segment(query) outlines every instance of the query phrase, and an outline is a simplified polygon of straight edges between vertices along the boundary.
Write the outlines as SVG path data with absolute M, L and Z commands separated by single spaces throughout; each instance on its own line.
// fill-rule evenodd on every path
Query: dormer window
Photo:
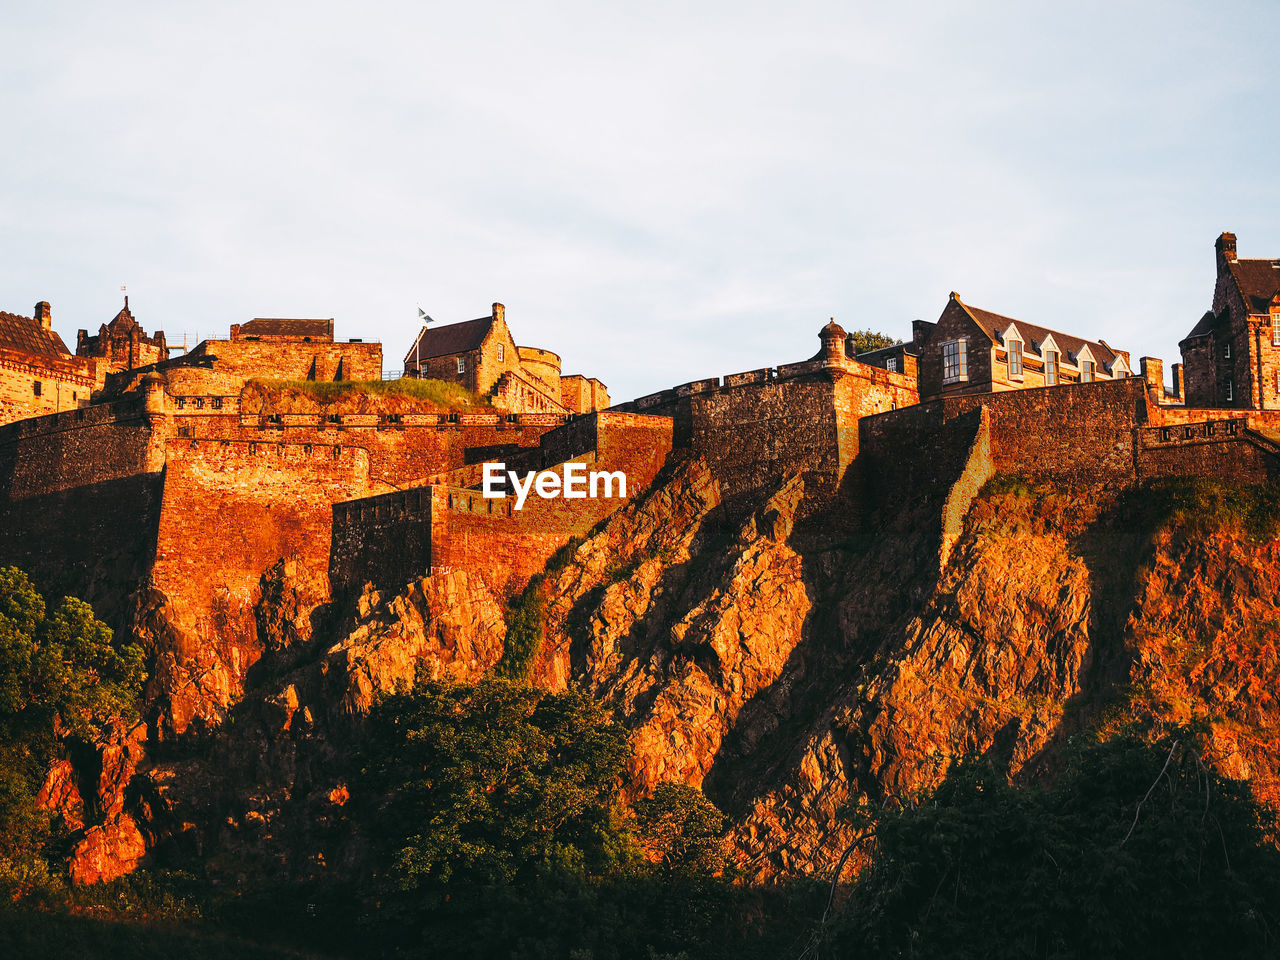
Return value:
M 1058 353 L 1054 351 L 1046 351 L 1044 357 L 1044 381 L 1046 386 L 1051 385 L 1056 385 L 1058 382 Z
M 942 348 L 943 384 L 948 383 L 967 380 L 967 339 L 961 339 L 943 343 Z
M 1080 382 L 1094 382 L 1095 378 L 1095 365 L 1093 361 L 1080 361 Z
M 1011 378 L 1022 378 L 1023 374 L 1023 346 L 1022 341 L 1011 339 L 1008 342 L 1008 371 Z
M 466 363 L 465 358 L 461 357 L 457 357 L 457 374 L 464 374 L 466 371 Z

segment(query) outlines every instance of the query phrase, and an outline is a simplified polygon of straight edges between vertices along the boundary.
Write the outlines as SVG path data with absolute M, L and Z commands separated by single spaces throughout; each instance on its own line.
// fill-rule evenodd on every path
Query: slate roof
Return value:
M 113 332 L 117 332 L 122 329 L 128 330 L 139 325 L 131 313 L 126 299 L 125 305 L 119 312 L 106 326 Z
M 1068 354 L 1072 363 L 1086 344 L 1096 361 L 1110 368 L 1118 355 L 1123 357 L 1127 368 L 1131 369 L 1128 351 L 1116 351 L 1101 341 L 1092 341 L 967 305 L 953 294 L 955 300 L 989 337 L 992 342 L 1003 346 L 1002 332 L 1014 323 L 1026 339 L 1023 349 L 1037 357 L 1041 356 L 1041 344 L 1051 335 L 1055 343 Z
M 239 336 L 243 338 L 249 336 L 269 336 L 310 337 L 314 339 L 333 339 L 334 318 L 324 319 L 255 318 L 239 327 Z
M 1180 343 L 1199 337 L 1208 335 L 1216 324 L 1225 319 L 1228 313 L 1224 310 L 1222 314 L 1216 315 L 1211 311 L 1207 311 L 1200 319 L 1192 330 Z
M 1275 261 L 1263 259 L 1239 259 L 1229 263 L 1229 268 L 1250 312 L 1266 313 L 1276 293 L 1280 291 L 1280 265 Z
M 405 357 L 406 364 L 419 359 L 423 360 L 471 351 L 479 348 L 490 331 L 495 319 L 491 315 L 478 319 L 431 328 L 424 328 L 418 341 L 410 348 Z
M 51 330 L 44 330 L 39 322 L 33 318 L 21 316 L 6 312 L 0 312 L 0 348 L 6 348 L 27 354 L 59 358 L 68 358 L 70 354 L 60 336 Z

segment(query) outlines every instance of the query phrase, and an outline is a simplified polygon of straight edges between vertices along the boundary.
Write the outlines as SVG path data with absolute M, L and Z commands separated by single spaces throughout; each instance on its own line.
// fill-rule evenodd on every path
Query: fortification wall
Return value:
M 217 358 L 215 369 L 219 372 L 246 380 L 258 377 L 278 379 L 327 381 L 342 380 L 369 381 L 380 380 L 382 375 L 382 348 L 381 343 L 316 341 L 307 342 L 266 339 L 260 340 L 205 340 L 190 356 L 209 355 Z
M 727 501 L 794 471 L 807 470 L 838 474 L 840 465 L 839 435 L 833 382 L 823 378 L 763 382 L 693 395 L 691 402 L 691 449 L 708 463 L 718 480 Z
M 93 603 L 99 616 L 120 629 L 123 604 L 150 568 L 160 510 L 160 475 L 154 449 L 155 434 L 137 396 L 120 403 L 82 408 L 26 419 L 0 427 L 0 565 L 15 564 L 28 572 L 44 592 L 53 596 L 74 595 Z
M 1140 436 L 1141 446 L 1138 461 L 1139 480 L 1144 481 L 1173 476 L 1226 477 L 1246 482 L 1264 483 L 1280 479 L 1280 445 L 1273 437 L 1260 434 L 1250 428 L 1250 421 L 1237 412 L 1235 417 L 1214 417 L 1178 424 L 1169 423 L 1142 428 Z
M 917 403 L 914 381 L 903 375 L 842 358 L 834 362 L 812 361 L 726 376 L 722 387 L 714 381 L 697 381 L 689 393 L 691 448 L 709 463 L 729 500 L 794 471 L 812 471 L 827 474 L 837 483 L 859 450 L 859 422 L 862 417 Z
M 1148 419 L 1148 402 L 1145 382 L 1138 377 L 1119 380 L 1026 389 L 975 396 L 965 396 L 943 399 L 945 420 L 986 405 L 990 411 L 992 452 L 997 471 L 1050 477 L 1067 481 L 1131 483 L 1136 479 L 1135 429 Z
M 508 469 L 530 470 L 558 465 L 569 460 L 583 463 L 586 471 L 622 471 L 626 477 L 626 498 L 543 499 L 531 492 L 521 511 L 514 508 L 514 497 L 487 498 L 477 489 L 439 486 L 335 505 L 330 575 L 335 594 L 361 588 L 366 579 L 381 587 L 396 587 L 432 569 L 461 568 L 480 574 L 495 592 L 508 596 L 520 591 L 531 576 L 541 571 L 552 554 L 573 537 L 585 535 L 593 526 L 649 486 L 672 450 L 672 424 L 665 418 L 604 413 L 571 423 L 548 439 L 548 453 L 537 455 L 536 462 Z M 594 449 L 556 461 L 554 451 L 574 450 L 583 443 L 594 441 Z
M 322 575 L 328 571 L 331 504 L 366 494 L 369 488 L 369 456 L 363 448 L 333 444 L 302 444 L 267 441 L 174 439 L 168 442 L 162 511 L 155 560 L 154 582 L 170 596 L 182 596 L 195 611 L 211 606 L 214 595 L 226 589 L 243 598 L 251 596 L 263 571 L 286 555 L 297 554 L 308 568 Z
M 152 420 L 142 409 L 141 396 L 136 396 L 116 403 L 76 409 L 20 421 L 0 428 L 0 486 L 8 500 L 17 500 L 155 471 L 160 468 L 155 456 Z
M 607 388 L 602 382 L 595 378 L 587 378 L 581 374 L 563 375 L 560 381 L 561 403 L 572 412 L 581 414 L 608 408 L 610 404 Z

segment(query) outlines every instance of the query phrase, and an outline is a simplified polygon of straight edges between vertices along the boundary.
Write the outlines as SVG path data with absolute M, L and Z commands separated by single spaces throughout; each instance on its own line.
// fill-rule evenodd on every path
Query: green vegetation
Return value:
M 371 395 L 387 397 L 400 397 L 430 403 L 443 411 L 464 410 L 486 410 L 490 407 L 473 392 L 458 384 L 432 379 L 401 378 L 387 381 L 321 381 L 256 379 L 249 382 L 269 392 L 279 393 L 292 391 L 326 404 L 361 395 Z
M 901 340 L 888 335 L 868 330 L 855 331 L 848 333 L 858 354 L 900 344 Z
M 1280 483 L 1252 484 L 1222 479 L 1179 477 L 1159 480 L 1144 487 L 1137 506 L 1155 526 L 1164 526 L 1197 535 L 1224 528 L 1236 527 L 1254 540 L 1271 540 L 1280 535 Z
M 699 790 L 683 784 L 663 783 L 658 786 L 651 797 L 639 800 L 635 805 L 635 815 L 640 841 L 650 860 L 656 863 L 669 875 L 709 876 L 721 873 L 725 865 L 726 846 L 724 833 L 728 820 Z
M 114 642 L 110 629 L 94 618 L 91 608 L 81 601 L 66 597 L 50 609 L 21 570 L 0 567 L 0 891 L 18 894 L 48 878 L 50 856 L 66 832 L 34 803 L 50 764 L 62 754 L 69 740 L 91 740 L 114 718 L 137 720 L 137 703 L 144 677 L 143 652 L 136 646 Z
M 527 681 L 544 640 L 546 611 L 542 575 L 535 575 L 519 596 L 510 601 L 506 615 L 506 632 L 502 657 L 495 668 L 496 675 L 512 680 Z
M 504 680 L 488 679 L 474 686 L 421 682 L 412 690 L 382 699 L 370 713 L 354 814 L 369 829 L 388 870 L 374 879 L 364 902 L 378 906 L 365 917 L 361 954 L 413 957 L 512 958 L 575 957 L 584 960 L 652 960 L 656 957 L 748 959 L 786 956 L 812 916 L 821 891 L 809 884 L 764 889 L 738 886 L 709 874 L 723 866 L 724 816 L 695 789 L 670 784 L 637 805 L 635 820 L 628 817 L 617 793 L 627 751 L 624 733 L 583 693 L 550 694 Z
M 627 858 L 628 844 L 616 816 L 614 790 L 627 751 L 621 730 L 607 723 L 600 707 L 581 693 L 547 694 L 505 680 L 487 679 L 473 686 L 427 682 L 381 701 L 369 717 L 363 781 L 371 797 L 384 798 L 371 822 L 377 826 L 388 853 L 395 885 L 403 890 L 453 882 L 509 883 L 549 870 L 595 876 L 615 870 Z
M 545 618 L 546 612 L 544 583 L 566 567 L 583 540 L 575 537 L 559 548 L 549 559 L 543 573 L 533 576 L 520 595 L 510 601 L 506 614 L 506 632 L 503 655 L 495 669 L 497 676 L 513 680 L 527 681 L 541 648 L 545 632 Z
M 1274 818 L 1249 798 L 1246 786 L 1217 778 L 1203 765 L 1193 732 L 1178 729 L 1154 746 L 1130 735 L 1075 746 L 1062 779 L 1051 789 L 1011 787 L 1004 772 L 983 761 L 962 764 L 932 796 L 879 823 L 874 865 L 854 886 L 821 956 L 897 956 L 953 958 L 1076 957 L 1252 957 L 1275 954 L 1280 944 L 1280 856 L 1272 843 Z

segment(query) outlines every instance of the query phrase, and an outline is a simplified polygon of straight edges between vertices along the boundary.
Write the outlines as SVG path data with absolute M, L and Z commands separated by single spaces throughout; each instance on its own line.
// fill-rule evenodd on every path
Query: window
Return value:
M 1273 346 L 1280 346 L 1280 313 L 1271 315 L 1272 333 L 1272 342 Z
M 1274 375 L 1275 383 L 1275 388 L 1277 395 L 1280 395 L 1280 370 L 1277 370 Z
M 1229 377 L 1225 382 L 1224 392 L 1226 401 L 1230 402 L 1234 400 L 1233 380 Z
M 898 372 L 898 361 L 896 357 L 889 357 L 886 361 L 886 370 L 893 372 Z
M 42 381 L 33 381 L 33 396 L 42 396 Z
M 214 409 L 221 409 L 222 405 L 222 397 L 215 397 L 211 399 L 211 407 Z
M 1058 383 L 1058 353 L 1054 351 L 1046 351 L 1044 361 L 1044 379 L 1045 385 L 1054 385 Z
M 504 361 L 505 355 L 505 344 L 499 343 L 497 346 L 497 360 L 500 362 Z
M 1095 378 L 1095 363 L 1091 361 L 1082 361 L 1080 365 L 1080 382 L 1094 382 Z
M 1224 343 L 1223 358 L 1226 359 L 1231 359 L 1231 346 L 1230 342 Z
M 964 338 L 942 344 L 943 378 L 943 384 L 967 379 L 967 342 Z
M 1023 346 L 1022 341 L 1018 340 L 1008 340 L 1008 364 L 1009 376 L 1012 378 L 1022 378 L 1023 374 L 1023 354 L 1022 350 Z
M 457 357 L 457 373 L 462 374 L 466 372 L 466 365 L 465 358 L 461 357 Z

